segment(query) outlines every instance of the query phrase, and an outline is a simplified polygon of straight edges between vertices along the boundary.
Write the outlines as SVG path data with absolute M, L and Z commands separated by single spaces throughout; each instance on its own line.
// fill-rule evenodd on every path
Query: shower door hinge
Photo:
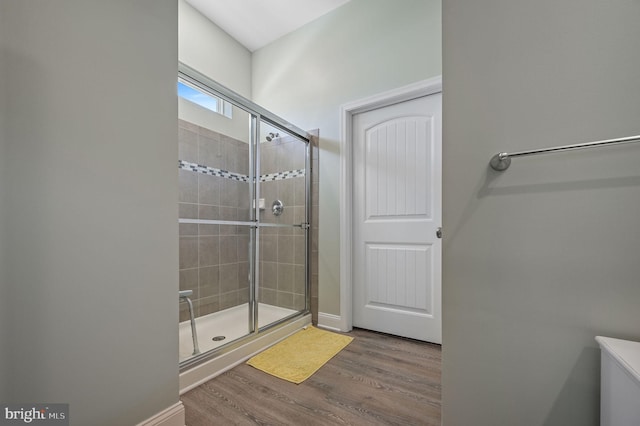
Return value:
M 310 224 L 308 223 L 302 223 L 299 225 L 302 229 L 307 230 L 310 228 Z

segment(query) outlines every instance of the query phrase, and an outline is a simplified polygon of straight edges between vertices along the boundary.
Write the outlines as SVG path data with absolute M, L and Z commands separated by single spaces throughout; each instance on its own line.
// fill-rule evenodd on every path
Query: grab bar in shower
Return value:
M 193 292 L 192 290 L 180 290 L 179 293 L 179 300 L 183 300 L 187 302 L 189 311 L 192 335 L 193 345 L 194 349 L 192 355 L 196 355 L 200 353 L 198 343 L 196 325 L 193 310 L 193 305 L 191 300 L 189 296 L 192 296 Z
M 511 158 L 516 157 L 534 155 L 561 151 L 576 150 L 602 146 L 640 142 L 640 135 L 626 137 L 613 139 L 612 139 L 569 145 L 516 152 L 511 153 L 503 152 L 498 153 L 493 156 L 490 161 L 490 166 L 497 171 L 503 171 L 509 168 L 511 162 Z

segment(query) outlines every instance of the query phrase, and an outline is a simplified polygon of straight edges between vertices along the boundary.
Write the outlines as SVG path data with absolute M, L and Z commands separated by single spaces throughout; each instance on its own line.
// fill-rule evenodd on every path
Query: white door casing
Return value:
M 441 78 L 438 77 L 343 106 L 343 135 L 345 143 L 342 153 L 341 244 L 341 308 L 339 329 L 349 331 L 353 325 L 432 342 L 441 343 L 441 241 L 435 236 L 441 222 Z

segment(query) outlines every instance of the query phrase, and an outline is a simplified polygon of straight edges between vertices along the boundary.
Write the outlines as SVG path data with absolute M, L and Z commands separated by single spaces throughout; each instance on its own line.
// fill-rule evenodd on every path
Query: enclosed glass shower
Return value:
M 180 98 L 179 143 L 179 294 L 177 300 L 180 306 L 179 343 L 181 368 L 188 368 L 309 313 L 311 305 L 310 294 L 310 246 L 311 158 L 310 135 L 185 65 L 179 64 L 179 84 L 206 97 L 209 104 L 198 105 Z

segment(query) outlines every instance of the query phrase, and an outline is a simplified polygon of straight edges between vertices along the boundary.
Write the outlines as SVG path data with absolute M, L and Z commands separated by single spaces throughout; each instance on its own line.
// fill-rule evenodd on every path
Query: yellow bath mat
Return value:
M 328 361 L 350 343 L 354 338 L 342 335 L 310 326 L 298 332 L 280 342 L 248 360 L 247 363 L 255 368 L 282 379 L 298 384 L 310 377 Z

